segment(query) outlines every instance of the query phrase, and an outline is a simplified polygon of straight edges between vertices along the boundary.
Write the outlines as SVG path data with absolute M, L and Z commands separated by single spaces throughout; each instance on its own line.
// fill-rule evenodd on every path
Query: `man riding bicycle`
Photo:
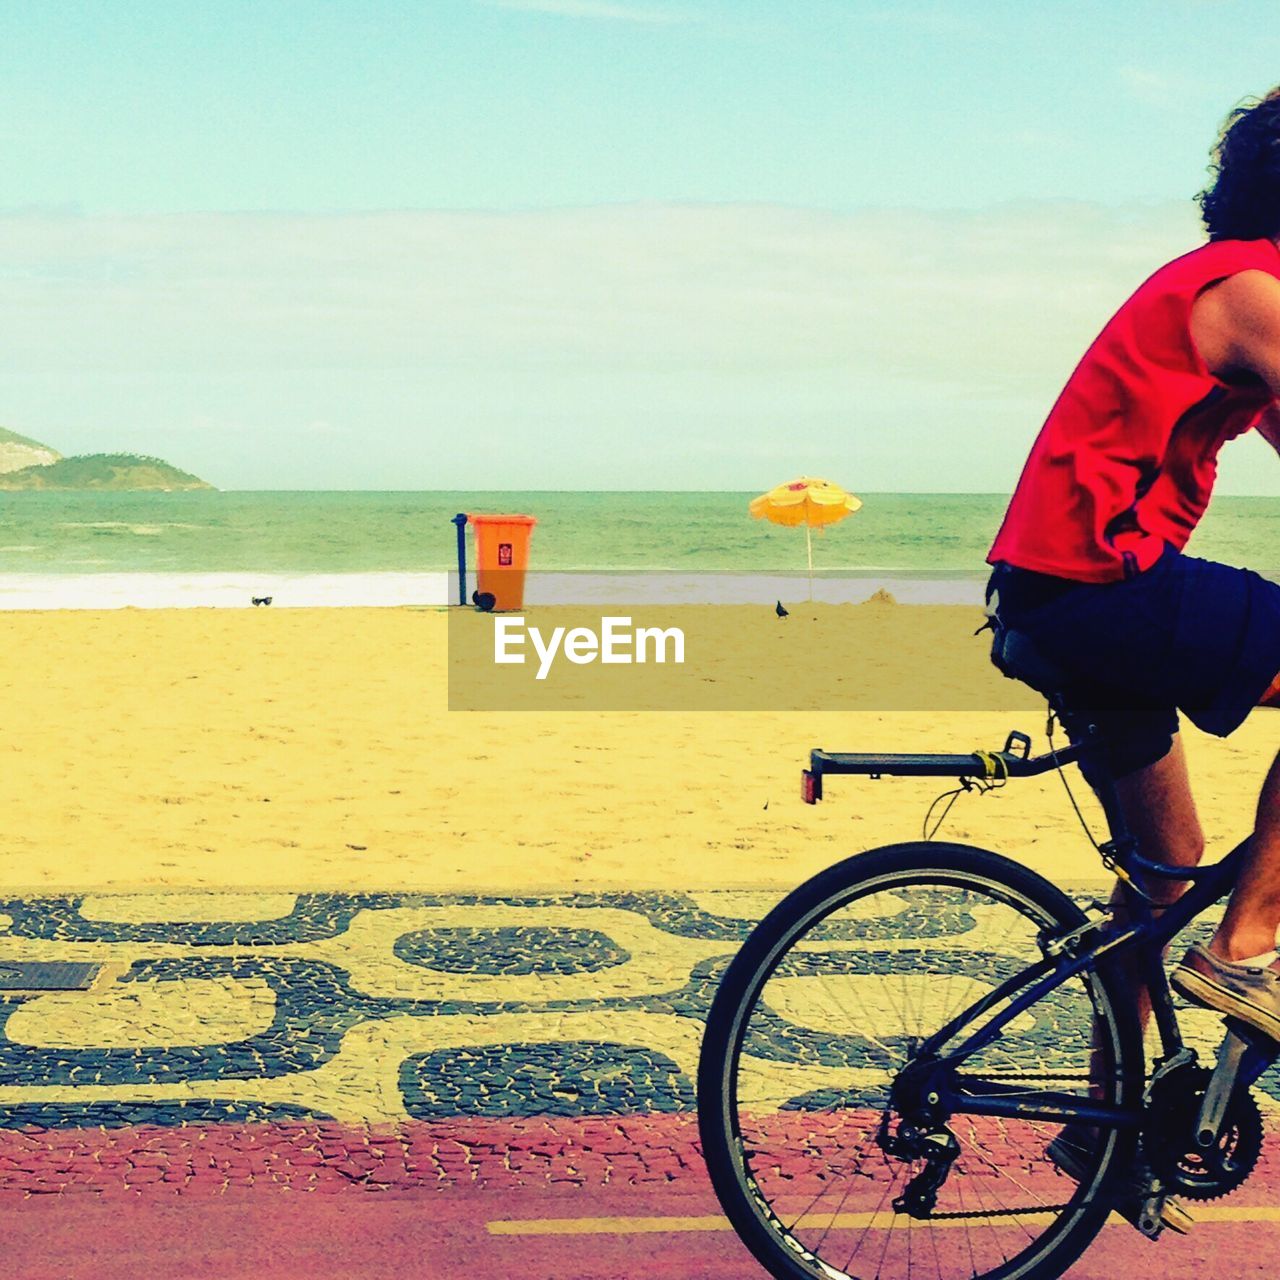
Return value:
M 1181 554 L 1209 501 L 1219 451 L 1226 442 L 1255 429 L 1280 453 L 1280 93 L 1233 112 L 1216 147 L 1216 181 L 1199 197 L 1210 242 L 1156 271 L 1114 315 L 1078 365 L 1038 435 L 991 553 L 990 608 L 1002 626 L 1026 637 L 1065 680 L 1067 731 L 1078 738 L 1089 724 L 1102 730 L 1121 808 L 1140 846 L 1150 857 L 1183 867 L 1197 864 L 1204 847 L 1177 725 L 1179 710 L 1203 730 L 1224 737 L 1239 726 L 1255 705 L 1280 705 L 1280 586 L 1253 573 Z M 1183 996 L 1280 1038 L 1280 763 L 1278 756 L 1262 787 L 1247 863 L 1213 940 L 1188 950 L 1171 979 Z M 1168 903 L 1180 890 L 1148 885 L 1151 898 Z
M 1003 751 L 956 754 L 811 751 L 801 796 L 818 802 L 826 775 L 1006 779 L 1039 776 L 1077 760 L 1100 797 L 1109 839 L 1098 847 L 1122 877 L 1106 922 L 1019 862 L 987 849 L 930 839 L 858 852 L 811 876 L 760 920 L 717 984 L 698 1061 L 699 1134 L 715 1193 L 745 1245 L 779 1279 L 867 1276 L 1057 1280 L 1118 1212 L 1150 1238 L 1191 1223 L 1181 1200 L 1214 1200 L 1243 1186 L 1261 1158 L 1265 1124 L 1252 1088 L 1280 1054 L 1280 755 L 1265 780 L 1251 837 L 1213 867 L 1197 868 L 1204 847 L 1178 732 L 1180 713 L 1211 734 L 1231 734 L 1257 704 L 1280 705 L 1280 583 L 1182 553 L 1208 503 L 1222 445 L 1255 428 L 1280 453 L 1280 88 L 1232 116 L 1218 141 L 1215 183 L 1200 197 L 1210 242 L 1156 271 L 1116 313 L 1082 359 L 1041 430 L 992 550 L 988 600 L 997 666 L 1043 693 L 1078 747 L 1032 756 L 1025 735 L 1011 733 Z M 1223 922 L 1208 944 L 1189 949 L 1171 980 L 1193 1002 L 1228 1016 L 1212 1068 L 1185 1042 L 1163 972 L 1162 948 L 1223 896 L 1235 885 Z M 1155 1025 L 1151 1062 L 1141 1026 L 1149 1013 Z

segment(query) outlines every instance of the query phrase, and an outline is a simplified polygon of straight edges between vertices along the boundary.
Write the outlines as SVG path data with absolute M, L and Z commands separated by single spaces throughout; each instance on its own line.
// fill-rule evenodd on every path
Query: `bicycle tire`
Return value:
M 767 1208 L 748 1168 L 739 1129 L 735 1086 L 746 1026 L 762 989 L 792 947 L 837 910 L 883 888 L 936 885 L 1003 896 L 1048 928 L 1070 930 L 1087 922 L 1079 906 L 1048 880 L 998 853 L 951 843 L 914 842 L 883 847 L 852 856 L 815 876 L 788 895 L 760 922 L 727 968 L 708 1014 L 698 1068 L 698 1119 L 703 1155 L 715 1192 L 728 1219 L 750 1251 L 777 1280 L 834 1280 L 852 1273 L 807 1258 Z M 973 1280 L 1056 1280 L 1087 1248 L 1107 1220 L 1113 1191 L 1134 1162 L 1137 1130 L 1113 1129 L 1104 1143 L 1088 1187 L 1078 1186 L 1076 1198 L 1024 1251 L 992 1268 L 973 1272 Z M 1117 1102 L 1130 1106 L 1141 1099 L 1145 1071 L 1143 1042 L 1135 1007 L 1114 972 L 1100 968 L 1091 975 L 1089 997 L 1102 1027 Z

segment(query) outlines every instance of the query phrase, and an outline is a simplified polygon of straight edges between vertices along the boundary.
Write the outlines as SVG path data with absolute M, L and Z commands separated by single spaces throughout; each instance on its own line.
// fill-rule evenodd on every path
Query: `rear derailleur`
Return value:
M 959 1141 L 944 1124 L 925 1129 L 918 1128 L 904 1120 L 899 1123 L 896 1132 L 891 1132 L 888 1112 L 882 1117 L 876 1140 L 881 1149 L 888 1155 L 909 1163 L 923 1160 L 923 1167 L 906 1185 L 901 1194 L 892 1201 L 893 1211 L 919 1219 L 932 1217 L 940 1190 L 961 1150 Z

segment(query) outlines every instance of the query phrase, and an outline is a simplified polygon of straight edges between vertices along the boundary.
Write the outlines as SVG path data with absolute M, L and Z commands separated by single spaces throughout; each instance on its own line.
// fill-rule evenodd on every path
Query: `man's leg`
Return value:
M 1262 955 L 1275 949 L 1277 932 L 1280 927 L 1280 755 L 1271 767 L 1261 792 L 1249 856 L 1219 929 L 1209 945 L 1211 951 L 1222 959 L 1238 961 Z
M 1180 866 L 1193 867 L 1199 863 L 1204 849 L 1204 839 L 1191 790 L 1184 748 L 1180 734 L 1174 734 L 1171 750 L 1160 760 L 1117 781 L 1116 793 L 1131 833 L 1137 839 L 1139 850 L 1148 858 Z M 1185 882 L 1161 881 L 1142 887 L 1158 901 L 1168 904 L 1180 897 Z
M 1197 865 L 1205 845 L 1193 799 L 1181 737 L 1175 733 L 1170 751 L 1162 759 L 1115 782 L 1116 795 L 1130 831 L 1146 857 L 1183 867 Z M 1078 1181 L 1086 1152 L 1097 1138 L 1095 1129 L 1075 1122 L 1065 1128 L 1048 1148 L 1048 1158 L 1061 1170 Z M 1133 991 L 1142 1027 L 1146 1027 L 1151 1015 L 1151 1000 L 1144 976 L 1133 952 L 1128 950 L 1115 960 L 1128 988 Z M 1141 1163 L 1136 1172 L 1137 1180 L 1117 1195 L 1116 1209 L 1135 1225 L 1147 1193 Z M 1165 1202 L 1161 1216 L 1166 1227 L 1185 1234 L 1194 1222 L 1179 1201 L 1171 1199 Z M 1142 886 L 1158 904 L 1175 902 L 1188 885 L 1184 882 L 1163 880 Z M 1122 882 L 1118 882 L 1112 896 L 1113 919 L 1122 926 L 1129 922 L 1129 900 Z M 1096 1022 L 1090 1072 L 1097 1082 L 1104 1065 Z
M 1199 862 L 1204 850 L 1204 838 L 1193 799 L 1182 738 L 1175 733 L 1171 750 L 1160 760 L 1115 782 L 1116 794 L 1131 834 L 1137 839 L 1139 850 L 1148 858 L 1179 866 L 1193 867 Z M 1129 985 L 1137 992 L 1140 1019 L 1144 1028 L 1150 1016 L 1150 996 L 1132 951 L 1118 959 Z M 1169 905 L 1185 891 L 1188 882 L 1161 880 L 1141 886 L 1158 904 Z M 1120 925 L 1128 923 L 1128 901 L 1122 884 L 1118 882 L 1112 897 L 1113 916 Z
M 1280 755 L 1276 756 L 1262 788 L 1248 858 L 1219 927 L 1208 947 L 1193 946 L 1173 973 L 1172 983 L 1181 994 L 1200 1004 L 1246 1021 L 1272 1038 L 1280 1041 L 1280 963 L 1275 959 L 1277 930 L 1280 926 Z M 1280 676 L 1261 701 L 1266 706 L 1280 706 Z

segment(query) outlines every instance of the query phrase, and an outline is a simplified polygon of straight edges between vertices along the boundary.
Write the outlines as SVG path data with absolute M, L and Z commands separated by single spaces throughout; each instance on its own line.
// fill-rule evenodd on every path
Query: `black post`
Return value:
M 468 515 L 464 513 L 458 513 L 451 519 L 457 529 L 457 545 L 459 588 L 459 604 L 465 606 L 467 602 L 466 591 L 466 545 L 465 528 L 468 522 Z

